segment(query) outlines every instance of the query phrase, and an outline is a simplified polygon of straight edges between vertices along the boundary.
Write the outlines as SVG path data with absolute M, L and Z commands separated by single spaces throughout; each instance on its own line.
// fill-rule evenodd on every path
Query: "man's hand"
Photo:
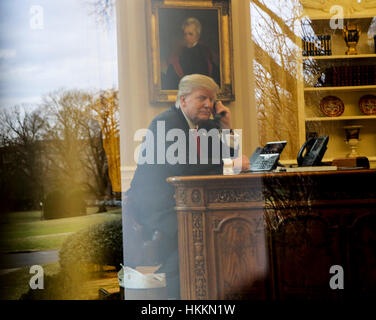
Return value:
M 241 156 L 233 160 L 233 167 L 235 171 L 245 171 L 249 170 L 250 164 L 248 157 L 244 155 Z
M 231 121 L 231 113 L 229 108 L 223 105 L 221 101 L 217 101 L 215 105 L 215 110 L 213 110 L 213 116 L 222 112 L 225 112 L 224 116 L 221 117 L 221 121 L 220 124 L 222 129 L 230 129 L 232 128 Z

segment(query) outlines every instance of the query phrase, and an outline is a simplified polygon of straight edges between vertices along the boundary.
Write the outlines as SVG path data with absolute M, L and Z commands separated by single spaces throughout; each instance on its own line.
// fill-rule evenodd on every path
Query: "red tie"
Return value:
M 198 129 L 196 129 L 197 141 L 197 153 L 199 159 L 200 157 L 200 138 L 198 133 Z

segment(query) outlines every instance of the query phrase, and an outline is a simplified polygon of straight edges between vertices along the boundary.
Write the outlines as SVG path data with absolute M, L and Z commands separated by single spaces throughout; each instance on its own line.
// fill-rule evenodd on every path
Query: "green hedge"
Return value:
M 94 225 L 74 233 L 65 240 L 59 253 L 59 261 L 63 270 L 81 269 L 85 268 L 85 264 L 91 264 L 115 266 L 118 271 L 121 267 L 119 263 L 123 263 L 122 227 L 122 220 L 120 219 L 110 221 Z
M 122 231 L 122 221 L 120 216 L 118 219 L 90 226 L 71 235 L 65 240 L 59 253 L 59 261 L 61 268 L 60 273 L 44 277 L 44 290 L 30 290 L 21 296 L 20 300 L 64 300 L 81 299 L 85 298 L 85 292 L 83 292 L 82 284 L 89 279 L 90 279 L 93 265 L 102 265 L 115 266 L 118 272 L 121 268 L 120 264 L 123 260 Z

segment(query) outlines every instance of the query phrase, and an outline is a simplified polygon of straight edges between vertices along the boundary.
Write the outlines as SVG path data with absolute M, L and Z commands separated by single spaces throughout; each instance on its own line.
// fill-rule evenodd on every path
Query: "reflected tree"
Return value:
M 97 94 L 78 90 L 58 90 L 44 97 L 44 107 L 48 116 L 48 125 L 45 129 L 45 141 L 48 141 L 49 153 L 48 152 L 49 172 L 49 177 L 51 182 L 55 187 L 62 186 L 70 186 L 70 188 L 79 188 L 87 190 L 98 199 L 106 200 L 112 197 L 112 192 L 111 183 L 108 172 L 108 163 L 106 154 L 103 145 L 103 132 L 101 124 L 95 115 Z M 106 206 L 102 205 L 99 211 L 104 211 Z
M 43 145 L 41 142 L 43 130 L 46 124 L 46 120 L 40 109 L 27 105 L 23 105 L 0 110 L 0 141 L 1 147 L 0 151 L 1 167 L 0 171 L 1 187 L 2 209 L 15 210 L 35 209 L 39 208 L 39 204 L 43 197 L 43 180 L 44 164 L 42 160 L 44 151 Z
M 116 0 L 94 0 L 90 1 L 86 0 L 82 0 L 87 8 L 88 10 L 89 15 L 92 15 L 95 19 L 97 23 L 105 28 L 109 28 L 111 27 L 113 23 L 115 18 L 115 14 Z
M 118 91 L 114 90 L 101 90 L 95 97 L 93 104 L 90 105 L 87 111 L 91 118 L 96 119 L 100 126 L 101 127 L 103 139 L 102 140 L 104 149 L 108 159 L 109 170 L 112 186 L 112 190 L 115 192 L 121 192 L 120 161 L 120 129 L 119 125 L 120 123 L 119 112 Z
M 295 159 L 299 145 L 297 137 L 298 127 L 298 115 L 297 111 L 298 101 L 297 87 L 299 79 L 299 69 L 298 60 L 299 48 L 298 41 L 301 41 L 297 24 L 300 12 L 299 2 L 295 0 L 281 0 L 272 2 L 259 0 L 253 0 L 251 4 L 252 42 L 255 49 L 254 70 L 256 85 L 255 91 L 260 139 L 260 144 L 264 145 L 267 141 L 276 140 L 285 140 L 289 142 L 282 157 Z

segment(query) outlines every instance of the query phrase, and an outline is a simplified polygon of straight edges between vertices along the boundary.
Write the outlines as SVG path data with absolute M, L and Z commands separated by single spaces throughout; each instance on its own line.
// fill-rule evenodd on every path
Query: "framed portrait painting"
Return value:
M 175 102 L 179 82 L 182 77 L 189 74 L 197 73 L 209 76 L 215 80 L 219 86 L 220 90 L 217 98 L 226 101 L 234 100 L 233 77 L 232 41 L 231 32 L 231 0 L 211 1 L 191 0 L 187 1 L 161 0 L 147 0 L 146 15 L 148 23 L 148 30 L 149 80 L 151 102 Z

